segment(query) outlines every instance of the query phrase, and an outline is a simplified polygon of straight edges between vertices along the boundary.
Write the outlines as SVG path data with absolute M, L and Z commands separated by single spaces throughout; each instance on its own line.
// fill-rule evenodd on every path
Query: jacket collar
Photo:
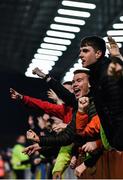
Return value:
M 103 72 L 104 74 L 107 69 L 108 64 L 110 63 L 110 59 L 106 57 L 105 57 L 101 59 L 100 59 L 95 63 L 91 65 L 88 67 L 90 70 L 90 80 L 95 81 L 95 82 L 99 80 Z

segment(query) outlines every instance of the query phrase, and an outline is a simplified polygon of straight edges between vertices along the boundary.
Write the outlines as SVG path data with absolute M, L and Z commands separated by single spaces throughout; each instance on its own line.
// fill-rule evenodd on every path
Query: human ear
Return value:
M 102 55 L 102 51 L 98 50 L 96 52 L 96 59 L 99 59 Z

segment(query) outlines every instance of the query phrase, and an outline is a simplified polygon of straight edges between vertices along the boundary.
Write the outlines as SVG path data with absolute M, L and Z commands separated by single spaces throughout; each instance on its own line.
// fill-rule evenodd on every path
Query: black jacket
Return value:
M 99 116 L 103 127 L 109 142 L 111 146 L 116 148 L 120 150 L 123 150 L 123 139 L 122 141 L 123 133 L 123 88 L 122 81 L 113 77 L 107 75 L 107 69 L 111 61 L 107 58 L 106 57 L 104 58 L 99 60 L 94 64 L 89 67 L 90 71 L 90 76 L 91 92 L 94 99 L 95 104 L 97 112 Z

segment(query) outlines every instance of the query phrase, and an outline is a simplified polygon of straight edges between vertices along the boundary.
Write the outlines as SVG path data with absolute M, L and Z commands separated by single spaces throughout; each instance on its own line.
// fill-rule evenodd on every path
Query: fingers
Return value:
M 115 40 L 110 36 L 108 36 L 108 39 L 110 46 L 114 46 L 113 45 L 117 46 L 117 44 Z
M 70 165 L 71 169 L 75 169 L 76 165 L 76 163 L 70 162 Z
M 35 148 L 35 147 L 36 146 L 32 145 L 28 147 L 23 150 L 22 153 L 26 154 L 30 156 L 32 154 L 36 151 Z
M 81 97 L 83 98 L 79 98 L 78 107 L 81 108 L 87 108 L 87 107 L 89 104 L 89 98 L 87 97 Z
M 51 88 L 48 92 L 47 90 L 47 93 L 48 97 L 55 100 L 57 95 L 55 93 Z
M 10 95 L 12 99 L 18 99 L 19 97 L 19 93 L 17 92 L 12 88 L 10 88 Z
M 77 168 L 76 166 L 75 172 L 74 172 L 77 177 L 80 177 L 86 169 L 87 168 L 84 164 L 83 162 L 82 164 L 80 164 Z
M 48 91 L 47 92 L 48 97 L 52 99 L 53 97 L 53 96 L 52 92 Z
M 82 146 L 82 150 L 85 152 L 92 152 L 96 150 L 97 148 L 97 146 L 96 141 L 91 141 L 93 142 L 88 142 Z
M 15 95 L 17 92 L 12 88 L 10 88 L 10 91 L 11 95 Z
M 79 102 L 83 104 L 89 102 L 89 98 L 87 97 L 81 97 L 80 99 L 79 97 Z
M 30 146 L 26 148 L 22 151 L 22 153 L 27 154 L 28 154 L 29 149 L 30 151 Z
M 82 150 L 85 152 L 92 152 L 92 150 L 91 146 L 87 143 L 86 144 L 82 146 Z
M 55 92 L 51 89 L 49 89 L 49 92 L 53 93 Z
M 31 129 L 29 129 L 27 132 L 36 133 Z
M 32 70 L 32 74 L 36 74 L 38 73 L 36 72 L 41 70 L 37 67 Z
M 108 45 L 106 45 L 107 48 L 110 53 L 110 46 Z
M 78 170 L 77 167 L 74 172 L 74 173 L 78 178 L 82 175 L 81 174 Z
M 84 144 L 82 147 L 82 151 L 86 152 L 87 148 L 87 144 Z
M 73 170 L 76 166 L 77 162 L 77 160 L 75 156 L 73 156 L 70 162 L 70 166 Z
M 57 173 L 56 171 L 53 175 L 53 179 L 55 180 L 56 179 L 62 179 L 61 176 L 61 172 L 59 170 Z
M 39 76 L 41 78 L 45 78 L 46 75 L 41 71 L 43 70 L 41 70 L 37 67 L 32 70 L 32 74 L 34 74 L 35 76 L 35 74 Z
M 13 93 L 15 90 L 12 88 L 10 88 L 10 92 Z
M 108 75 L 112 76 L 114 73 L 116 66 L 116 64 L 112 63 L 111 63 L 108 68 Z
M 27 139 L 33 140 L 35 137 L 35 132 L 31 130 L 28 130 L 26 134 Z
M 60 128 L 60 126 L 58 125 L 53 125 L 52 127 L 53 131 L 58 131 Z

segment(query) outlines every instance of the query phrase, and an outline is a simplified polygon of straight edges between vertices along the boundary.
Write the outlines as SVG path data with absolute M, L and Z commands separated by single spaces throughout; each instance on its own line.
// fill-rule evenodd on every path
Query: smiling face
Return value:
M 101 56 L 101 54 L 102 54 L 100 50 L 98 50 L 96 51 L 93 47 L 89 46 L 85 46 L 80 48 L 80 52 L 79 57 L 80 57 L 82 61 L 82 65 L 83 67 L 87 67 L 90 66 L 90 65 L 95 63 Z
M 77 100 L 81 97 L 87 95 L 89 90 L 89 79 L 88 81 L 89 77 L 86 73 L 78 73 L 74 75 L 72 83 L 73 93 L 74 93 Z

